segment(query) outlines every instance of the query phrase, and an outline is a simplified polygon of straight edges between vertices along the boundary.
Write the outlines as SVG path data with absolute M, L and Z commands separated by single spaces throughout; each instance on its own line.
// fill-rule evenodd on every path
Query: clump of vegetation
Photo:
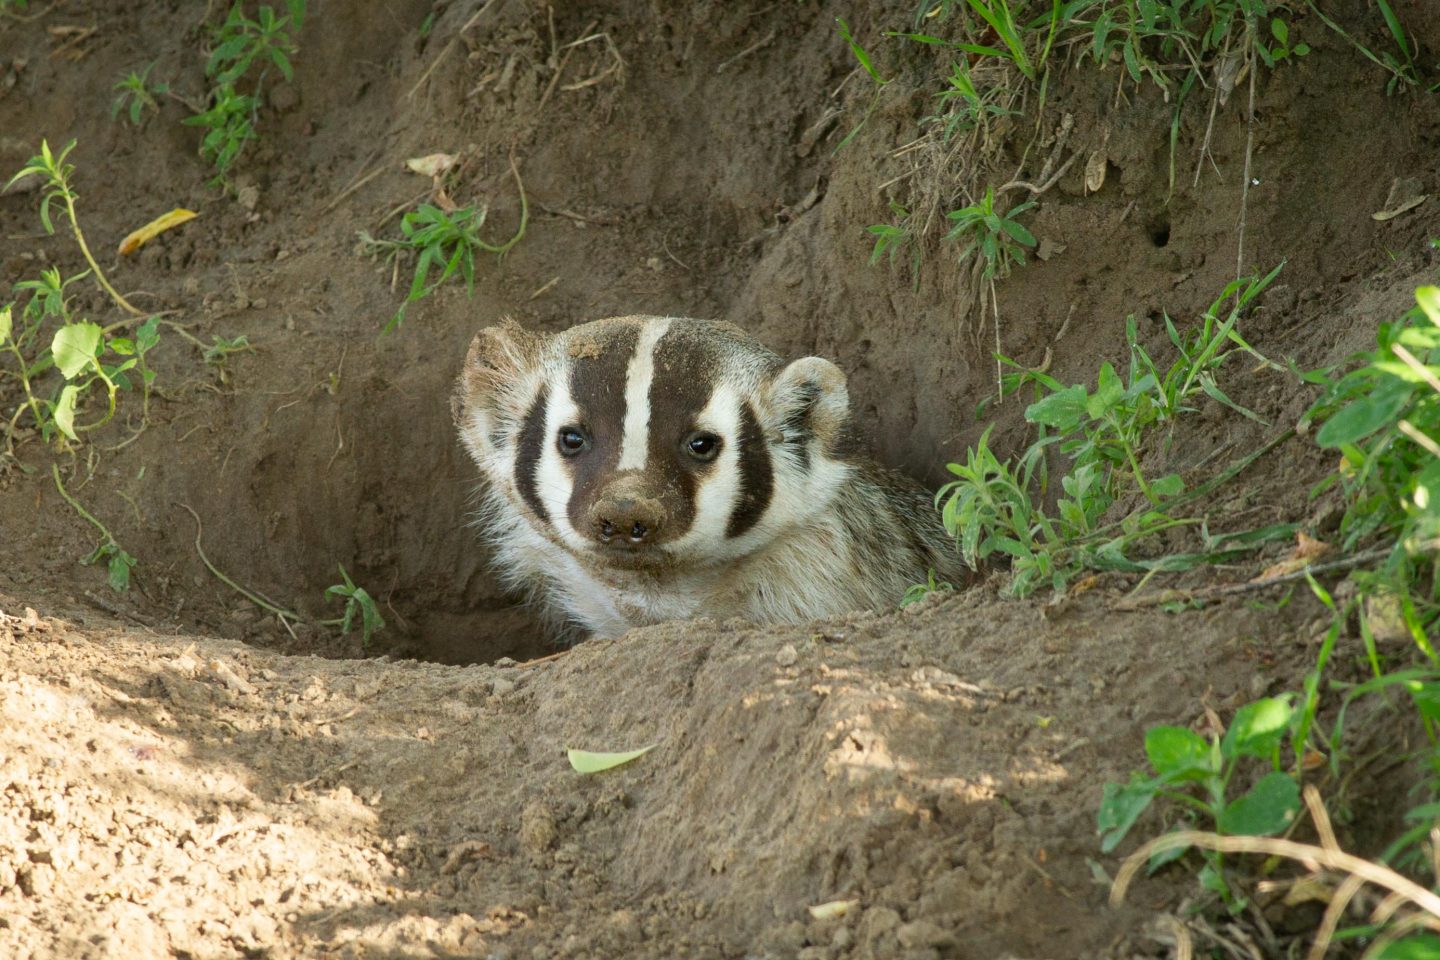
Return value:
M 1007 393 L 1030 385 L 1038 397 L 1025 411 L 1025 419 L 1037 428 L 1038 437 L 1019 457 L 1002 461 L 989 447 L 989 429 L 963 459 L 947 468 L 957 477 L 936 494 L 946 529 L 955 537 L 964 561 L 973 568 L 994 557 L 1008 557 L 1012 575 L 1008 591 L 1022 597 L 1045 585 L 1061 593 L 1070 581 L 1086 570 L 1176 571 L 1255 549 L 1267 541 L 1293 536 L 1294 526 L 1280 525 L 1227 534 L 1211 534 L 1203 518 L 1180 516 L 1175 511 L 1209 487 L 1189 492 L 1179 474 L 1150 477 L 1141 465 L 1145 446 L 1160 440 L 1158 427 L 1170 427 L 1202 397 L 1213 398 L 1254 419 L 1255 414 L 1232 402 L 1216 383 L 1215 372 L 1237 351 L 1267 362 L 1247 344 L 1236 327 L 1243 311 L 1278 274 L 1279 268 L 1262 278 L 1249 278 L 1229 284 L 1192 331 L 1184 335 L 1167 316 L 1166 327 L 1178 357 L 1166 368 L 1159 367 L 1139 343 L 1133 317 L 1126 327 L 1131 362 L 1125 374 L 1103 363 L 1094 390 L 1078 383 L 1067 387 L 1047 374 L 1006 361 L 1019 372 L 1006 377 Z M 1179 526 L 1193 526 L 1203 534 L 1204 550 L 1191 554 L 1174 554 L 1148 560 L 1132 557 L 1133 547 L 1151 535 Z M 1146 507 L 1118 521 L 1102 522 L 1115 500 L 1130 488 L 1144 496 Z M 1053 446 L 1067 461 L 1053 511 L 1045 507 L 1052 490 L 1049 453 Z
M 138 72 L 132 70 L 127 77 L 113 86 L 118 93 L 112 102 L 111 117 L 117 120 L 122 112 L 127 113 L 131 125 L 138 126 L 146 108 L 158 112 L 159 106 L 156 97 L 166 94 L 169 90 L 168 84 L 158 80 L 152 85 L 148 83 L 148 78 L 155 65 L 153 61 Z
M 329 587 L 324 591 L 326 599 L 342 599 L 345 603 L 343 616 L 338 622 L 342 635 L 348 635 L 352 630 L 356 617 L 360 617 L 362 630 L 362 648 L 368 649 L 374 635 L 386 626 L 374 600 L 368 592 L 355 584 L 341 564 L 339 568 L 343 582 Z M 336 624 L 336 621 L 324 621 L 329 624 Z
M 473 295 L 475 260 L 477 253 L 488 253 L 502 259 L 523 237 L 528 223 L 528 201 L 517 168 L 512 164 L 512 172 L 516 180 L 520 203 L 519 223 L 514 234 L 502 243 L 491 243 L 480 236 L 489 212 L 484 205 L 444 208 L 428 202 L 405 214 L 401 221 L 401 238 L 397 240 L 379 240 L 362 230 L 359 235 L 361 248 L 372 256 L 383 256 L 398 269 L 400 257 L 413 255 L 415 259 L 410 287 L 405 299 L 382 331 L 387 335 L 402 325 L 408 305 L 425 298 L 458 273 L 465 280 L 467 295 Z M 432 280 L 433 272 L 438 269 L 439 275 Z
M 1168 800 L 1181 812 L 1175 829 L 1208 829 L 1229 836 L 1271 836 L 1288 828 L 1300 810 L 1300 787 L 1295 775 L 1282 769 L 1280 747 L 1297 719 L 1288 696 L 1265 698 L 1240 707 L 1222 737 L 1217 731 L 1208 739 L 1186 727 L 1158 726 L 1147 730 L 1144 747 L 1153 775 L 1133 773 L 1128 784 L 1107 784 L 1098 814 L 1102 852 L 1113 851 L 1156 799 Z M 1199 877 L 1202 887 L 1220 896 L 1233 911 L 1243 906 L 1244 898 L 1236 893 L 1226 875 L 1223 852 L 1206 849 Z M 1253 760 L 1270 769 L 1247 790 L 1235 797 L 1232 784 L 1239 772 Z M 1183 855 L 1186 849 L 1180 846 L 1151 861 L 1151 870 Z
M 1440 287 L 1423 287 L 1416 292 L 1417 307 L 1378 331 L 1376 351 L 1353 358 L 1348 372 L 1308 371 L 1304 379 L 1323 388 L 1300 427 L 1319 425 L 1314 442 L 1340 454 L 1340 467 L 1313 492 L 1339 487 L 1347 505 L 1338 531 L 1349 579 L 1348 598 L 1341 604 L 1305 570 L 1312 592 L 1333 615 L 1295 709 L 1288 694 L 1243 707 L 1223 739 L 1206 740 L 1187 728 L 1157 727 L 1147 731 L 1145 743 L 1154 776 L 1135 775 L 1127 785 L 1108 784 L 1098 817 L 1104 851 L 1113 850 L 1155 799 L 1166 799 L 1181 816 L 1180 832 L 1151 840 L 1131 857 L 1115 886 L 1119 896 L 1144 859 L 1154 869 L 1195 847 L 1202 851 L 1201 883 L 1236 911 L 1245 904 L 1221 860 L 1226 852 L 1257 853 L 1325 867 L 1339 876 L 1311 954 L 1319 956 L 1333 940 L 1371 940 L 1368 956 L 1394 959 L 1433 955 L 1440 947 L 1440 938 L 1416 928 L 1440 929 L 1440 908 L 1425 888 L 1397 872 L 1410 869 L 1435 878 L 1433 840 L 1440 817 L 1440 655 L 1429 638 L 1440 624 L 1440 408 Z M 1403 818 L 1407 827 L 1374 862 L 1362 860 L 1338 849 L 1319 792 L 1308 786 L 1305 794 L 1320 845 L 1260 839 L 1286 829 L 1299 809 L 1296 781 L 1302 770 L 1329 765 L 1334 782 L 1344 784 L 1346 716 L 1355 701 L 1399 691 L 1413 712 L 1392 722 L 1408 723 L 1425 731 L 1425 742 L 1408 758 L 1426 770 Z M 1340 636 L 1356 628 L 1371 676 L 1359 685 L 1331 681 L 1330 690 L 1344 694 L 1327 734 L 1318 719 L 1325 675 Z M 1365 883 L 1388 890 L 1390 909 L 1375 912 L 1368 924 L 1338 929 L 1347 905 Z M 1227 788 L 1240 756 L 1268 759 L 1274 768 L 1241 797 L 1230 802 Z M 1411 656 L 1382 656 L 1375 638 L 1381 628 L 1413 639 Z M 1280 769 L 1281 736 L 1288 736 L 1294 759 L 1290 771 Z M 1406 712 L 1394 699 L 1386 699 L 1389 709 Z
M 218 171 L 211 184 L 226 185 L 229 173 L 246 145 L 258 137 L 254 124 L 263 102 L 263 88 L 272 68 L 288 82 L 293 78 L 292 58 L 299 50 L 295 37 L 303 25 L 306 7 L 304 0 L 286 0 L 286 14 L 278 15 L 273 7 L 262 4 L 252 20 L 238 1 L 231 7 L 225 20 L 215 28 L 205 72 L 211 83 L 205 109 L 185 119 L 182 123 L 205 128 L 200 154 Z M 249 93 L 241 93 L 241 83 L 246 83 Z
M 1002 213 L 997 210 L 994 188 L 988 188 L 978 203 L 951 212 L 946 216 L 953 224 L 945 239 L 963 244 L 958 256 L 962 261 L 972 253 L 978 253 L 984 263 L 983 276 L 988 280 L 1008 275 L 1011 267 L 1025 264 L 1024 249 L 1036 246 L 1036 238 L 1015 218 L 1036 206 L 1033 200 L 1023 202 Z

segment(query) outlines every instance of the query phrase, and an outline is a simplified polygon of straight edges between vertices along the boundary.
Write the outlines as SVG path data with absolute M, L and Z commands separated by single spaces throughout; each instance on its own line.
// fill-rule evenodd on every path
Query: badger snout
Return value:
M 612 548 L 631 549 L 649 546 L 658 540 L 669 519 L 667 509 L 639 472 L 626 471 L 614 476 L 602 488 L 587 512 L 590 534 L 602 544 Z
M 590 512 L 592 533 L 601 543 L 621 547 L 629 547 L 645 545 L 657 539 L 665 524 L 665 510 L 658 499 L 641 496 L 630 496 L 622 494 L 606 495 L 597 500 Z

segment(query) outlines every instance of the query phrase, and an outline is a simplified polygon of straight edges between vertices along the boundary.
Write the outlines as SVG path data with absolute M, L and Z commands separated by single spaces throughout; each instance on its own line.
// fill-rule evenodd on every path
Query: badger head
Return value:
M 481 331 L 470 348 L 452 405 L 463 443 L 511 514 L 588 566 L 655 571 L 726 563 L 758 552 L 788 528 L 821 515 L 849 473 L 842 449 L 850 430 L 846 378 L 833 363 L 814 356 L 786 363 L 739 329 L 724 323 L 674 318 L 626 317 L 586 323 L 553 337 L 529 333 L 510 320 Z

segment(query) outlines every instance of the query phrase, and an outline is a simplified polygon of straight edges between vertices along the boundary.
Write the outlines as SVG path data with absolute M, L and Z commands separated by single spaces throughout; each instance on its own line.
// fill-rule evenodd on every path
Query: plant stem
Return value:
M 133 315 L 142 315 L 143 312 L 132 305 L 111 285 L 91 253 L 77 219 L 74 203 L 74 195 L 65 181 L 61 179 L 61 186 L 63 190 L 72 230 L 83 255 L 93 271 L 95 278 L 102 288 L 115 302 L 120 308 Z
M 208 558 L 204 552 L 201 543 L 203 528 L 198 514 L 185 503 L 178 504 L 188 511 L 195 520 L 197 527 L 195 542 L 196 551 L 206 568 L 219 580 L 261 608 L 277 616 L 290 633 L 295 636 L 288 623 L 289 619 L 300 623 L 303 619 L 298 613 L 284 609 L 243 587 L 220 571 Z
M 118 543 L 105 525 L 91 514 L 75 499 L 71 496 L 63 485 L 57 464 L 52 463 L 51 467 L 53 479 L 58 491 L 64 500 L 83 518 L 96 527 L 104 539 L 106 545 L 114 545 L 118 547 Z

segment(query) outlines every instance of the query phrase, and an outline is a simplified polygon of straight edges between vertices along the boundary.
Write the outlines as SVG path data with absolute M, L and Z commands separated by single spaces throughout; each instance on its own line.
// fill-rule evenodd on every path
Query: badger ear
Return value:
M 473 406 L 490 407 L 495 404 L 497 391 L 513 383 L 537 361 L 545 339 L 542 335 L 528 333 L 514 319 L 506 316 L 499 324 L 482 329 L 475 337 L 470 346 L 452 398 L 452 412 L 458 424 L 466 409 Z
M 813 434 L 827 449 L 835 447 L 849 422 L 849 403 L 846 376 L 833 362 L 814 356 L 796 360 L 784 368 L 769 385 L 767 392 L 767 406 L 770 412 L 770 430 L 779 432 L 786 441 Z

